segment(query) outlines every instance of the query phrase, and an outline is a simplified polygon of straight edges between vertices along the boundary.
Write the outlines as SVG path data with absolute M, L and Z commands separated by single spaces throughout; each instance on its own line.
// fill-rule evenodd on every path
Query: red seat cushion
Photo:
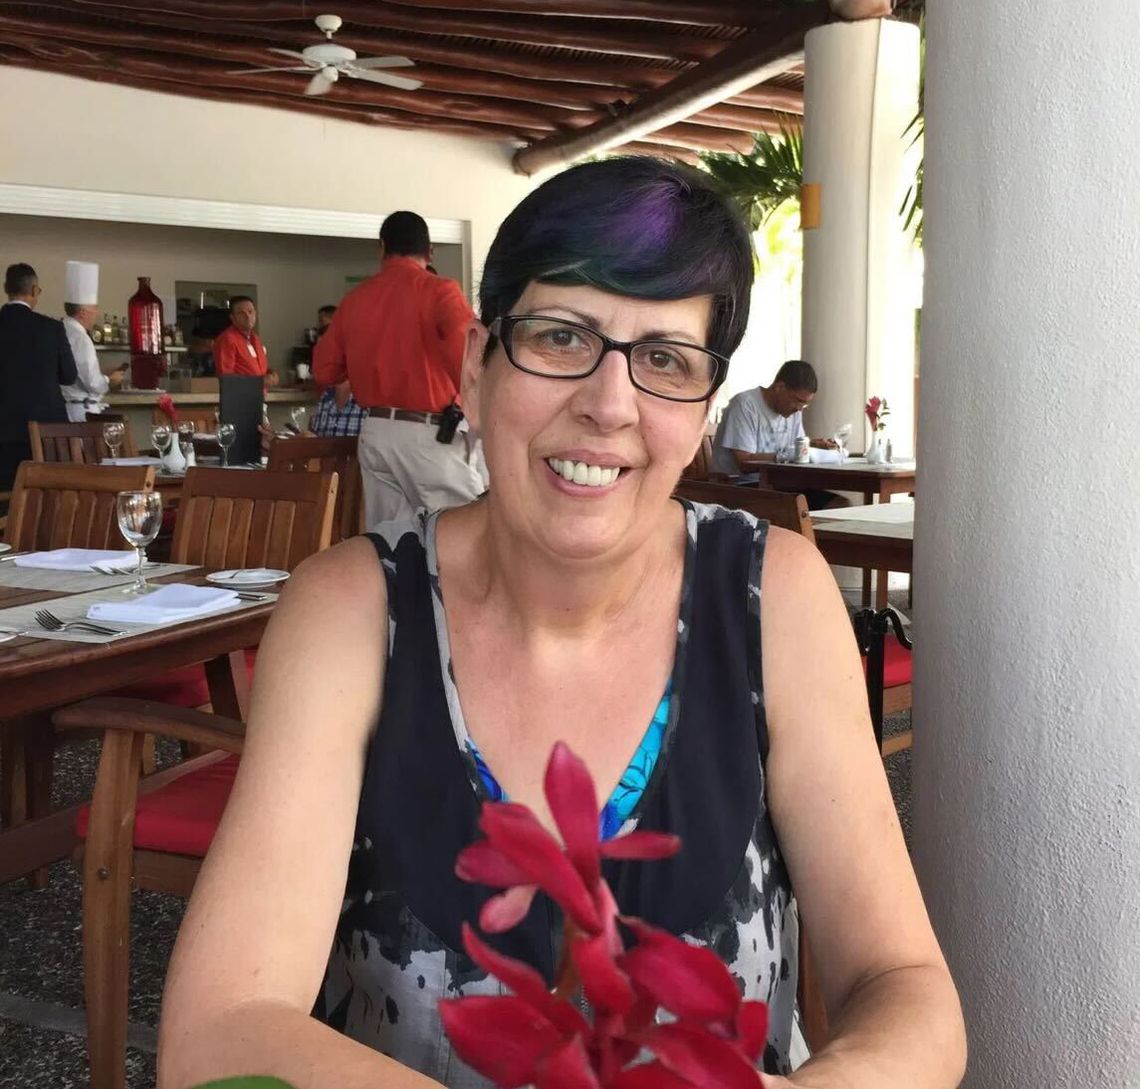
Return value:
M 904 647 L 893 634 L 888 634 L 885 641 L 884 680 L 884 689 L 894 688 L 912 683 L 912 652 Z M 863 662 L 864 672 L 866 669 L 866 658 Z
M 189 773 L 150 794 L 140 797 L 137 804 L 133 843 L 136 848 L 199 857 L 204 857 L 211 843 L 230 794 L 239 761 L 239 756 L 233 755 Z M 77 835 L 86 839 L 89 817 L 89 804 L 80 808 L 77 819 Z
M 107 695 L 118 697 L 146 700 L 182 707 L 196 708 L 210 703 L 210 696 L 204 668 L 199 664 L 171 670 L 153 677 L 115 690 Z M 257 648 L 247 648 L 245 652 L 247 668 L 251 676 L 256 662 Z

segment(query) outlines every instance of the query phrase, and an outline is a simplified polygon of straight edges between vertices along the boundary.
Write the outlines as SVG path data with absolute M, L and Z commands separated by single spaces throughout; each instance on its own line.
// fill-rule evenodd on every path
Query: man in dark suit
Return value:
M 41 291 L 35 270 L 29 264 L 19 263 L 7 267 L 3 288 L 9 300 L 0 310 L 0 492 L 10 491 L 19 463 L 31 457 L 27 428 L 28 421 L 67 422 L 68 416 L 60 387 L 77 382 L 77 369 L 62 322 L 34 313 Z

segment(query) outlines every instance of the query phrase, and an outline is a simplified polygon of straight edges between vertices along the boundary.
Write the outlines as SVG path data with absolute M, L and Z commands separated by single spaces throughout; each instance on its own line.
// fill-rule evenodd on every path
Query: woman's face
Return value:
M 607 353 L 597 370 L 586 379 L 564 380 L 528 374 L 511 365 L 500 342 L 484 366 L 482 358 L 488 331 L 476 322 L 469 333 L 463 371 L 463 407 L 483 439 L 495 511 L 516 532 L 557 557 L 587 559 L 626 555 L 652 535 L 667 515 L 667 501 L 680 475 L 700 445 L 706 424 L 707 404 L 674 402 L 640 391 L 630 383 L 627 360 L 617 351 Z M 617 296 L 592 287 L 530 283 L 511 313 L 560 317 L 593 327 L 615 340 L 665 339 L 705 346 L 712 301 L 706 296 L 664 302 Z M 567 462 L 600 469 L 601 484 L 579 483 L 565 479 Z

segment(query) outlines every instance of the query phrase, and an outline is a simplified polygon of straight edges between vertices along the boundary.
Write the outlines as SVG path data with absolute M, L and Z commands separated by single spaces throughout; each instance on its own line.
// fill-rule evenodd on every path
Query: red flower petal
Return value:
M 547 765 L 544 782 L 544 792 L 552 815 L 563 839 L 567 853 L 588 888 L 593 890 L 600 878 L 599 845 L 599 813 L 594 783 L 585 763 L 574 754 L 566 744 L 560 741 L 555 745 Z
M 528 912 L 537 890 L 536 885 L 519 885 L 491 898 L 485 902 L 480 912 L 479 922 L 481 927 L 489 933 L 500 933 L 511 929 L 524 919 Z
M 734 1026 L 741 999 L 736 985 L 724 964 L 710 948 L 688 945 L 683 940 L 635 919 L 622 919 L 638 937 L 638 943 L 619 960 L 619 964 L 636 983 L 662 1005 L 679 1017 L 729 1027 Z
M 748 1001 L 742 1003 L 737 1012 L 736 1031 L 739 1046 L 747 1058 L 754 1063 L 758 1061 L 767 1041 L 769 1014 L 767 1004 L 757 1001 Z
M 440 1000 L 439 1009 L 444 1027 L 456 1051 L 469 1065 L 504 1089 L 527 1085 L 534 1082 L 540 1060 L 562 1042 L 562 1036 L 553 1025 L 521 998 L 510 996 L 474 996 L 469 998 Z
M 483 806 L 480 824 L 495 848 L 525 873 L 528 881 L 535 884 L 554 899 L 582 930 L 596 934 L 601 924 L 590 893 L 581 876 L 555 839 L 538 821 L 526 807 L 510 803 L 488 803 Z
M 693 1083 L 671 1071 L 659 1062 L 654 1061 L 634 1066 L 620 1072 L 606 1082 L 607 1089 L 693 1089 Z
M 731 1044 L 718 1038 L 699 1026 L 683 1022 L 675 1022 L 655 1026 L 639 1036 L 639 1042 L 653 1051 L 665 1066 L 702 1089 L 763 1089 L 759 1074 L 739 1050 Z
M 679 851 L 681 846 L 681 839 L 675 835 L 650 831 L 634 831 L 627 834 L 603 842 L 600 848 L 601 856 L 611 859 L 638 860 L 657 860 L 671 857 Z
M 469 925 L 463 923 L 463 944 L 468 954 L 477 965 L 495 977 L 549 1020 L 566 1036 L 589 1036 L 590 1026 L 580 1012 L 569 1003 L 557 998 L 547 989 L 545 981 L 537 971 L 523 962 L 499 953 L 480 939 Z
M 576 1036 L 548 1055 L 540 1064 L 537 1082 L 537 1089 L 601 1089 L 592 1069 L 581 1039 Z
M 461 880 L 501 888 L 530 883 L 527 874 L 512 863 L 486 839 L 472 843 L 462 850 L 456 860 L 455 873 Z
M 606 935 L 600 934 L 594 937 L 575 939 L 570 946 L 571 957 L 590 1003 L 606 1010 L 624 1014 L 633 1006 L 635 996 L 629 980 L 615 963 L 609 950 Z

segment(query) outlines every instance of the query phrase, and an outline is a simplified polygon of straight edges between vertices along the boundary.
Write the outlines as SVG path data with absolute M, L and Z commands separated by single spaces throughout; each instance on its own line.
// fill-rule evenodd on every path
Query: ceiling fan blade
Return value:
M 268 51 L 280 55 L 288 57 L 292 59 L 299 59 L 304 60 L 304 55 L 299 52 L 291 50 L 274 47 L 268 47 Z
M 399 89 L 411 91 L 419 88 L 423 85 L 422 81 L 388 74 L 384 72 L 376 72 L 358 69 L 354 66 L 343 69 L 344 74 L 354 78 L 385 85 Z
M 307 72 L 311 70 L 307 67 L 277 67 L 251 68 L 235 70 L 231 70 L 226 74 L 246 74 L 257 73 L 280 72 L 292 73 Z
M 326 94 L 331 88 L 334 81 L 329 79 L 326 74 L 325 69 L 321 69 L 315 74 L 306 87 L 304 93 L 307 96 L 316 96 Z
M 352 62 L 353 66 L 364 69 L 374 69 L 415 66 L 415 62 L 404 56 L 377 56 L 373 57 L 358 58 Z

